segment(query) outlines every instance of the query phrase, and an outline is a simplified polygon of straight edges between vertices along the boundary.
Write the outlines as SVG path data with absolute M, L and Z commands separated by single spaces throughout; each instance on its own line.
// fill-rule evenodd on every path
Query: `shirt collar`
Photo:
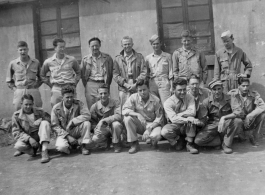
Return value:
M 16 64 L 18 64 L 23 63 L 20 58 L 19 56 L 16 60 Z M 29 57 L 31 56 L 28 56 L 29 58 L 28 64 L 31 64 L 33 60 Z
M 23 111 L 22 107 L 19 112 L 19 114 L 18 118 L 19 118 L 23 120 L 27 120 L 26 115 Z M 33 109 L 33 113 L 35 117 L 37 114 L 38 114 L 36 109 L 34 108 Z
M 97 103 L 97 105 L 98 109 L 102 109 L 103 107 L 102 102 L 101 104 L 101 100 L 100 99 Z M 109 101 L 109 102 L 107 106 L 105 107 L 110 107 L 108 108 L 113 107 L 114 103 L 113 100 L 112 102 L 110 98 Z
M 228 95 L 223 93 L 224 100 L 226 101 L 230 101 L 231 97 Z M 213 99 L 213 95 L 212 93 L 209 97 L 209 101 L 211 102 L 215 102 L 214 97 Z
M 55 52 L 51 58 L 52 60 L 56 60 L 57 59 L 56 54 Z M 70 57 L 69 56 L 65 54 L 64 53 L 64 58 L 61 60 L 65 59 Z
M 147 104 L 147 103 L 155 101 L 155 100 L 151 93 L 149 93 L 149 98 L 146 103 L 142 100 L 141 96 L 137 93 L 137 95 L 139 99 L 140 102 Z
M 73 104 L 70 109 L 67 109 L 63 101 L 63 108 L 65 113 L 70 112 L 73 108 Z
M 163 52 L 159 55 L 154 54 L 154 51 L 152 54 L 153 58 L 155 56 L 161 56 L 165 57 L 165 55 L 166 57 L 165 52 L 161 51 Z

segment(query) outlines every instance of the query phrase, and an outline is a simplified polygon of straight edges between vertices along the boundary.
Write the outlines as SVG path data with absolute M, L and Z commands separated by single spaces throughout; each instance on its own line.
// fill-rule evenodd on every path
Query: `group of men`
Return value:
M 193 47 L 193 36 L 187 29 L 181 33 L 183 47 L 176 50 L 172 55 L 161 50 L 162 42 L 156 34 L 149 39 L 154 52 L 145 58 L 133 49 L 133 38 L 126 36 L 121 40 L 122 51 L 113 60 L 109 55 L 100 51 L 101 41 L 94 37 L 87 42 L 92 53 L 83 58 L 80 66 L 74 57 L 65 54 L 66 42 L 62 39 L 55 39 L 53 43 L 55 54 L 46 60 L 41 67 L 38 60 L 29 57 L 27 43 L 21 40 L 18 45 L 19 58 L 11 61 L 8 68 L 6 81 L 14 93 L 13 103 L 16 110 L 12 118 L 12 131 L 16 140 L 14 157 L 26 153 L 34 157 L 40 148 L 43 163 L 49 162 L 48 147 L 50 140 L 51 131 L 55 132 L 57 137 L 55 145 L 58 151 L 69 154 L 71 150 L 78 147 L 84 155 L 90 154 L 91 149 L 99 147 L 109 148 L 111 142 L 116 153 L 121 152 L 123 145 L 130 145 L 129 154 L 136 153 L 139 149 L 138 134 L 142 135 L 142 139 L 156 149 L 161 138 L 168 140 L 171 149 L 179 151 L 185 147 L 190 153 L 195 154 L 199 152 L 197 146 L 205 146 L 222 147 L 225 153 L 232 153 L 232 144 L 235 134 L 242 140 L 248 138 L 253 145 L 257 145 L 258 136 L 261 132 L 265 115 L 265 105 L 259 94 L 249 90 L 252 67 L 251 63 L 244 52 L 233 43 L 234 38 L 230 31 L 226 31 L 220 36 L 225 46 L 217 52 L 214 73 L 214 79 L 209 83 L 208 88 L 204 88 L 207 78 L 207 67 L 204 54 Z M 52 110 L 50 115 L 42 110 L 42 102 L 39 88 L 44 83 L 51 87 L 51 102 Z M 76 99 L 76 86 L 81 78 L 84 87 L 87 106 L 80 101 Z M 118 85 L 119 101 L 110 98 L 110 85 L 113 79 Z M 240 73 L 241 63 L 245 64 L 245 73 Z

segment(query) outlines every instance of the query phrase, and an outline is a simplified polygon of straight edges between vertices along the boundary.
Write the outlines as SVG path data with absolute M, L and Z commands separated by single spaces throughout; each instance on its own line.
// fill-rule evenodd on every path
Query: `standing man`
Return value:
M 50 141 L 50 134 L 51 130 L 50 125 L 50 116 L 39 108 L 33 108 L 34 102 L 33 96 L 29 94 L 24 94 L 21 99 L 21 109 L 15 112 L 12 117 L 12 133 L 16 141 L 14 148 L 18 151 L 22 153 L 26 153 L 34 157 L 35 157 L 40 144 L 42 149 L 41 155 L 42 155 L 41 163 L 49 162 L 50 159 L 48 153 L 48 145 Z
M 224 45 L 224 48 L 223 48 L 216 52 L 215 58 L 214 75 L 214 79 L 216 80 L 220 80 L 223 82 L 224 92 L 226 93 L 233 89 L 236 89 L 238 86 L 237 80 L 237 76 L 240 72 L 241 70 L 241 63 L 243 63 L 245 67 L 244 69 L 244 73 L 239 75 L 244 76 L 247 78 L 250 78 L 252 70 L 252 65 L 245 52 L 241 49 L 236 46 L 233 42 L 234 38 L 232 33 L 228 30 L 229 31 L 226 31 L 221 34 L 221 38 Z
M 211 96 L 204 100 L 202 105 L 199 110 L 201 118 L 200 122 L 203 122 L 203 128 L 197 134 L 194 142 L 200 146 L 219 146 L 222 144 L 223 149 L 226 154 L 230 154 L 233 152 L 231 147 L 233 142 L 234 137 L 240 130 L 242 123 L 241 119 L 235 118 L 232 112 L 231 103 L 230 105 L 231 97 L 223 93 L 223 86 L 221 80 L 215 80 L 209 83 L 209 87 L 211 90 Z
M 51 89 L 51 105 L 52 107 L 63 99 L 61 93 L 62 87 L 69 84 L 75 87 L 77 87 L 76 86 L 80 79 L 80 69 L 77 60 L 72 56 L 66 55 L 65 52 L 65 46 L 66 44 L 64 40 L 59 38 L 55 38 L 53 42 L 54 49 L 56 53 L 51 57 L 44 61 L 43 68 L 42 66 L 41 73 L 41 77 L 44 83 L 46 83 Z M 49 71 L 50 73 L 50 77 L 46 75 Z
M 162 51 L 161 48 L 161 42 L 158 36 L 157 35 L 153 35 L 149 40 L 154 51 L 153 53 L 148 55 L 145 60 L 146 60 L 147 70 L 147 74 L 149 78 L 150 92 L 154 94 L 158 97 L 159 97 L 163 105 L 166 100 L 170 97 L 173 92 L 173 87 L 172 83 L 173 83 L 172 61 L 172 59 L 171 54 Z
M 87 149 L 89 144 L 93 143 L 90 136 L 91 125 L 89 121 L 91 119 L 91 115 L 89 111 L 85 105 L 80 101 L 74 99 L 75 89 L 72 85 L 65 85 L 61 90 L 61 94 L 63 98 L 61 102 L 57 103 L 53 108 L 51 114 L 51 122 L 53 130 L 56 132 L 57 136 L 56 144 L 55 145 L 58 151 L 66 153 L 66 154 L 70 154 L 70 150 L 72 147 L 81 146 L 81 150 L 83 155 L 89 155 L 90 151 Z
M 173 69 L 174 79 L 181 77 L 187 79 L 189 78 L 191 74 L 195 74 L 199 77 L 201 81 L 200 86 L 202 86 L 206 84 L 208 73 L 208 68 L 206 64 L 206 62 L 205 55 L 201 52 L 195 49 L 193 46 L 192 41 L 193 43 L 193 38 L 189 30 L 184 30 L 181 34 L 182 39 L 181 41 L 183 45 L 182 48 L 180 48 L 174 51 L 172 58 L 173 64 Z
M 187 93 L 186 89 L 187 85 L 187 80 L 182 78 L 177 78 L 179 79 L 174 80 L 173 85 L 175 92 L 175 94 L 165 101 L 164 106 L 165 111 L 171 123 L 164 126 L 160 134 L 169 141 L 170 145 L 178 151 L 183 149 L 184 142 L 184 138 L 186 139 L 187 143 L 186 147 L 188 151 L 192 154 L 197 154 L 198 150 L 194 146 L 193 142 L 196 134 L 196 128 L 194 124 L 192 124 L 196 119 L 194 118 L 196 113 L 195 104 L 193 96 Z
M 81 76 L 83 84 L 85 88 L 85 93 L 88 109 L 90 109 L 93 104 L 98 101 L 98 90 L 99 86 L 103 83 L 107 84 L 109 86 L 111 85 L 113 74 L 113 61 L 110 55 L 107 54 L 100 51 L 101 43 L 100 39 L 96 37 L 93 38 L 91 38 L 88 42 L 91 52 L 92 53 L 87 56 L 84 57 L 81 63 Z
M 38 60 L 30 57 L 28 54 L 29 49 L 28 48 L 28 44 L 24 41 L 19 41 L 17 46 L 19 55 L 19 58 L 16 59 L 10 62 L 7 72 L 6 81 L 8 85 L 8 87 L 14 91 L 14 95 L 13 104 L 15 108 L 15 110 L 19 110 L 21 107 L 21 99 L 24 94 L 30 94 L 33 96 L 35 105 L 37 107 L 42 107 L 42 102 L 40 93 L 38 88 L 40 87 L 42 83 L 40 75 L 41 66 Z
M 121 41 L 121 45 L 123 49 L 120 53 L 120 54 L 115 57 L 113 73 L 115 82 L 118 84 L 119 96 L 121 104 L 121 108 L 125 102 L 130 95 L 136 92 L 136 84 L 137 80 L 141 79 L 145 79 L 147 71 L 146 66 L 143 55 L 133 50 L 133 40 L 131 37 L 125 36 Z
M 113 136 L 112 137 L 112 141 L 114 148 L 114 152 L 117 153 L 121 152 L 120 140 L 121 134 L 123 130 L 123 125 L 120 123 L 122 122 L 120 105 L 118 101 L 116 100 L 110 99 L 110 96 L 109 87 L 107 84 L 103 84 L 99 87 L 98 91 L 98 95 L 99 93 L 100 100 L 93 104 L 90 110 L 91 113 L 92 129 L 94 129 L 94 134 L 92 139 L 94 143 L 101 145 L 107 145 L 109 137 Z
M 127 132 L 127 141 L 132 144 L 129 152 L 131 154 L 135 153 L 140 150 L 139 146 L 137 134 L 141 134 L 144 141 L 149 138 L 152 140 L 151 142 L 154 149 L 156 149 L 158 141 L 161 139 L 161 125 L 163 118 L 163 112 L 161 103 L 159 98 L 149 92 L 149 80 L 141 80 L 139 79 L 136 84 L 137 93 L 131 95 L 127 100 L 123 106 L 122 113 L 124 117 L 124 122 Z
M 240 77 L 238 79 L 238 85 L 239 83 L 238 89 L 234 89 L 229 92 L 231 96 L 231 104 L 233 112 L 235 118 L 237 118 L 242 121 L 241 123 L 242 125 L 240 129 L 243 131 L 249 132 L 249 139 L 252 145 L 257 146 L 258 144 L 258 138 L 259 136 L 262 132 L 262 128 L 264 127 L 265 117 L 265 104 L 263 100 L 260 96 L 255 90 L 251 93 L 249 89 L 250 81 L 248 78 Z M 242 132 L 237 132 L 240 133 L 244 133 Z

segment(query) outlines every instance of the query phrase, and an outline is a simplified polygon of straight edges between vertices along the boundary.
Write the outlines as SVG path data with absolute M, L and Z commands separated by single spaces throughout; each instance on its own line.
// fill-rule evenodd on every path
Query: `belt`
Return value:
M 87 81 L 90 81 L 98 83 L 105 83 L 105 81 L 103 80 L 96 80 L 90 79 Z
M 151 79 L 159 81 L 168 80 L 168 78 L 162 77 L 152 77 Z
M 32 86 L 16 86 L 17 89 L 36 89 Z

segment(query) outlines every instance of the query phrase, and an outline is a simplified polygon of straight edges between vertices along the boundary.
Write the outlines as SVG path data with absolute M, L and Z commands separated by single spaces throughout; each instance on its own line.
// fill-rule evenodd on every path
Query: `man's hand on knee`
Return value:
M 29 142 L 30 144 L 33 148 L 37 148 L 39 145 L 37 141 L 33 138 L 31 138 L 33 137 L 29 138 Z
M 69 144 L 73 145 L 77 145 L 78 143 L 78 141 L 76 139 L 69 135 L 67 135 L 66 139 L 68 140 Z

